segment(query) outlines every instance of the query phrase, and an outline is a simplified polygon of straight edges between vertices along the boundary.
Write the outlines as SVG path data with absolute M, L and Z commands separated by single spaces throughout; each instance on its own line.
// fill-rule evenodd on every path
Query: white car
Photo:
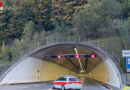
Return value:
M 62 89 L 60 90 L 73 89 L 80 90 L 82 87 L 82 83 L 78 78 L 68 75 L 64 75 L 66 76 L 63 76 L 58 79 L 54 81 L 53 80 L 53 85 L 54 83 L 53 89 Z

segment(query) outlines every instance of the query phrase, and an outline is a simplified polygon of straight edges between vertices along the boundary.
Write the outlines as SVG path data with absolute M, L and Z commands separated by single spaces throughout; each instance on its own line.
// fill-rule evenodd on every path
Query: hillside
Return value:
M 120 57 L 122 48 L 121 48 L 120 44 L 120 40 L 115 30 L 117 30 L 121 33 L 121 37 L 123 41 L 126 48 L 127 49 L 129 49 L 130 28 L 130 14 L 129 16 L 130 10 L 130 2 L 127 0 L 72 0 L 0 0 L 3 4 L 4 9 L 3 13 L 0 13 L 0 54 L 1 64 L 6 65 L 7 65 L 21 56 L 38 47 L 41 46 L 58 42 L 62 42 L 75 41 L 84 42 L 88 43 L 93 42 L 92 44 L 99 45 L 100 43 L 101 48 L 105 49 L 106 51 L 106 46 L 107 48 L 109 53 L 113 54 L 113 51 L 116 58 L 123 59 Z

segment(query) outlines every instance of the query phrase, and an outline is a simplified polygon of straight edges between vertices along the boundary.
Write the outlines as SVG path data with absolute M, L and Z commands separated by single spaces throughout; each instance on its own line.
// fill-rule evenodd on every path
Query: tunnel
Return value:
M 48 45 L 44 46 L 33 51 L 27 54 L 20 59 L 16 60 L 7 70 L 3 72 L 0 78 L 0 83 L 1 85 L 6 84 L 23 83 L 42 82 L 46 82 L 55 80 L 60 77 L 64 75 L 73 75 L 77 77 L 86 77 L 95 80 L 120 88 L 123 82 L 122 75 L 122 71 L 119 65 L 115 59 L 109 54 L 100 48 L 93 45 L 88 44 L 74 43 L 56 43 L 58 44 Z M 74 55 L 77 54 L 81 55 L 80 58 L 80 63 L 79 60 L 77 58 L 73 57 L 69 57 L 66 55 Z M 85 55 L 90 55 L 93 53 L 97 56 L 95 58 L 87 57 L 86 59 Z M 54 58 L 56 57 L 53 57 L 58 55 L 65 55 L 61 57 L 63 58 Z M 76 48 L 77 52 L 75 50 Z

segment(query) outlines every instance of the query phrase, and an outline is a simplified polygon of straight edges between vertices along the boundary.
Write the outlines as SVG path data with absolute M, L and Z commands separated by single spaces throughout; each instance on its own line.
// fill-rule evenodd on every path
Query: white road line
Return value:
M 23 86 L 20 88 L 25 89 L 31 87 L 29 86 Z
M 97 86 L 98 85 L 106 90 L 110 90 L 112 89 L 108 89 L 96 82 Z
M 51 88 L 47 89 L 50 90 L 54 90 Z

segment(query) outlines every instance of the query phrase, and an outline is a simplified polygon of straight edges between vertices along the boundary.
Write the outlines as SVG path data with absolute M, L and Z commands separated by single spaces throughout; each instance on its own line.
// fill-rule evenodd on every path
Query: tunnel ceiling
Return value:
M 81 54 L 86 54 L 91 55 L 89 54 L 95 53 L 97 55 L 95 59 L 87 58 L 83 57 L 85 56 L 80 56 L 81 62 L 86 73 L 90 71 L 99 64 L 102 63 L 100 62 L 104 60 L 96 53 L 97 52 L 88 47 L 77 45 L 58 45 L 60 46 L 55 46 L 44 49 L 39 50 L 39 51 L 32 54 L 32 57 L 39 58 L 37 59 L 42 59 L 42 60 L 50 62 L 55 63 L 62 66 L 63 67 L 68 68 L 68 69 L 73 71 L 77 73 L 79 73 L 81 69 L 80 66 L 80 65 L 77 59 L 75 58 L 70 58 L 65 56 L 60 59 L 55 58 L 51 58 L 51 56 L 61 54 L 75 54 L 74 48 L 77 48 L 78 53 Z

